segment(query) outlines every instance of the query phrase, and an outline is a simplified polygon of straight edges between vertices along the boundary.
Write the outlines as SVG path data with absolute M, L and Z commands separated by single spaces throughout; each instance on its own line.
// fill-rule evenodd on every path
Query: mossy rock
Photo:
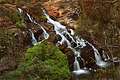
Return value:
M 5 76 L 4 76 L 3 80 L 5 79 L 6 80 L 21 80 L 21 77 L 24 80 L 69 80 L 70 74 L 68 65 L 66 56 L 56 47 L 52 45 L 45 42 L 44 42 L 40 44 L 28 49 L 26 54 L 25 57 L 25 62 L 21 63 L 21 65 L 14 71 L 9 73 Z

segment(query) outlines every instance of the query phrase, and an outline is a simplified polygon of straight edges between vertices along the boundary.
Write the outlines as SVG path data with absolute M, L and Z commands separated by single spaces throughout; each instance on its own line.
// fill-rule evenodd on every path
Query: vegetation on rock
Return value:
M 7 80 L 20 80 L 22 78 L 26 80 L 68 80 L 70 76 L 70 72 L 69 71 L 67 59 L 65 55 L 56 47 L 52 45 L 45 42 L 42 43 L 37 45 L 33 47 L 28 49 L 26 54 L 25 57 L 25 61 L 21 63 L 17 69 L 16 70 L 9 73 L 5 76 L 3 77 Z

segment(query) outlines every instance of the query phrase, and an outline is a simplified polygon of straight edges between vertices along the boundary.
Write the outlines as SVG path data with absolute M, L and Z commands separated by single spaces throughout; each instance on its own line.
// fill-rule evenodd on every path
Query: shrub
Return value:
M 3 77 L 9 80 L 19 80 L 21 77 L 25 79 L 26 80 L 68 80 L 68 79 L 70 76 L 70 74 L 68 66 L 67 59 L 63 53 L 56 47 L 45 42 L 43 43 L 42 43 L 33 47 L 28 49 L 26 54 L 25 57 L 25 62 L 20 65 L 16 71 L 11 72 L 7 75 L 5 76 L 7 77 Z

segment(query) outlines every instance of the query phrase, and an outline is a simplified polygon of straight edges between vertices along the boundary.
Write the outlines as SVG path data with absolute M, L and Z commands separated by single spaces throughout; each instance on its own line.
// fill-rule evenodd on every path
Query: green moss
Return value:
M 26 80 L 68 80 L 68 79 L 70 76 L 70 74 L 68 66 L 67 59 L 63 53 L 56 47 L 45 42 L 35 46 L 33 48 L 29 48 L 27 51 L 26 55 L 25 56 L 25 62 L 20 65 L 16 71 L 11 72 L 3 78 L 6 78 L 6 80 L 19 80 L 21 76 L 22 77 Z

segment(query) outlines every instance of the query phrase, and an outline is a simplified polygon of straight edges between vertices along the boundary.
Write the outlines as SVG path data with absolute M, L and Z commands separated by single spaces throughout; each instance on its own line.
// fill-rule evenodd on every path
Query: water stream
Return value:
M 108 63 L 102 60 L 100 54 L 96 48 L 90 43 L 82 38 L 80 38 L 77 36 L 76 35 L 74 39 L 73 36 L 75 35 L 71 35 L 68 31 L 65 26 L 56 21 L 55 21 L 49 17 L 50 16 L 46 14 L 44 10 L 43 13 L 44 11 L 44 14 L 48 20 L 48 22 L 54 25 L 54 29 L 56 33 L 56 34 L 60 35 L 62 39 L 61 40 L 59 43 L 61 44 L 65 43 L 63 42 L 66 41 L 69 49 L 70 47 L 74 53 L 75 57 L 74 66 L 74 71 L 72 71 L 76 74 L 80 74 L 87 73 L 89 72 L 85 70 L 80 68 L 80 67 L 79 63 L 77 59 L 78 57 L 81 58 L 80 53 L 80 49 L 85 47 L 86 45 L 87 44 L 91 46 L 94 51 L 95 58 L 96 62 L 97 65 L 101 67 L 105 67 L 108 66 Z M 70 39 L 71 40 L 67 39 L 67 38 L 64 34 L 68 35 Z M 72 43 L 75 43 L 76 45 L 77 46 L 72 46 Z M 83 58 L 82 60 L 84 61 Z
M 75 32 L 71 29 L 67 29 L 66 26 L 65 26 L 60 23 L 56 21 L 51 18 L 50 17 L 46 12 L 44 9 L 43 12 L 47 19 L 47 22 L 53 25 L 55 27 L 53 27 L 56 34 L 60 36 L 61 38 L 61 40 L 57 41 L 56 45 L 58 46 L 59 45 L 63 45 L 66 41 L 67 45 L 67 48 L 70 48 L 72 50 L 75 57 L 74 66 L 73 74 L 78 75 L 85 74 L 89 74 L 91 69 L 86 69 L 86 66 L 83 67 L 85 68 L 81 68 L 80 64 L 78 60 L 79 57 L 83 62 L 85 65 L 84 61 L 85 62 L 83 58 L 81 56 L 81 49 L 87 46 L 87 44 L 93 49 L 95 58 L 96 65 L 97 65 L 102 68 L 104 68 L 110 65 L 107 61 L 108 60 L 108 56 L 104 55 L 102 56 L 104 56 L 104 60 L 103 61 L 102 57 L 97 49 L 98 48 L 96 48 L 90 43 L 84 39 L 78 36 L 75 36 L 74 34 Z M 44 39 L 48 39 L 49 35 L 47 31 L 38 23 L 27 13 L 26 13 L 30 21 L 35 24 L 40 26 L 40 27 L 43 31 L 43 33 Z M 33 34 L 32 30 L 28 30 L 30 31 L 32 35 L 31 34 L 32 38 L 32 44 L 36 45 L 37 41 L 34 36 L 34 32 Z M 23 13 L 23 10 L 19 8 L 18 9 L 21 14 Z
M 29 31 L 31 34 L 31 41 L 33 45 L 37 45 L 37 41 L 35 37 L 33 32 L 32 32 L 30 28 Z
M 35 45 L 38 43 L 40 43 L 46 39 L 50 38 L 49 37 L 49 35 L 45 29 L 38 23 L 34 20 L 34 18 L 27 13 L 26 13 L 20 8 L 18 8 L 19 13 L 22 15 L 22 14 L 26 14 L 31 23 L 32 23 L 39 26 L 42 30 L 43 31 L 42 36 L 43 34 L 44 39 L 39 42 L 37 42 L 37 40 L 35 38 L 34 34 L 31 29 L 27 29 L 30 31 L 32 39 L 31 40 L 32 44 Z

